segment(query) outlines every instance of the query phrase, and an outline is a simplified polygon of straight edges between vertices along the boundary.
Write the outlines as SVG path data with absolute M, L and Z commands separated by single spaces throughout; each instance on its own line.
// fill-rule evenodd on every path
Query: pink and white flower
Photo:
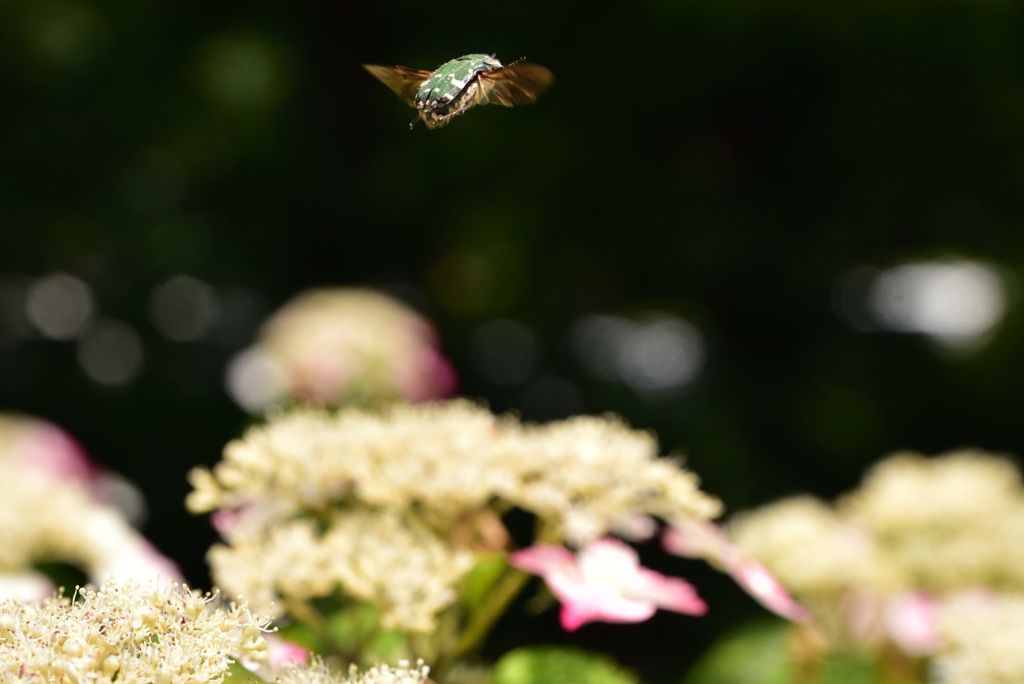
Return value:
M 264 636 L 268 644 L 267 655 L 267 665 L 273 668 L 280 668 L 302 666 L 309 662 L 310 652 L 302 646 L 271 633 Z
M 793 621 L 801 622 L 809 619 L 809 611 L 794 600 L 778 581 L 760 562 L 746 554 L 728 539 L 723 530 L 717 525 L 709 521 L 692 521 L 667 527 L 662 536 L 662 545 L 666 552 L 688 558 L 702 558 L 720 567 L 731 576 L 748 594 L 765 607 L 780 616 Z
M 97 474 L 97 469 L 81 445 L 65 431 L 46 421 L 25 416 L 6 416 L 2 419 L 18 436 L 9 447 L 8 458 L 31 473 L 48 481 L 80 483 L 88 486 Z
M 266 645 L 265 651 L 257 653 L 247 653 L 241 654 L 239 661 L 242 666 L 267 681 L 277 681 L 282 671 L 296 669 L 303 669 L 309 664 L 310 652 L 302 646 L 280 637 L 276 633 L 271 632 L 262 635 Z
M 272 315 L 263 327 L 257 344 L 240 353 L 230 364 L 225 378 L 229 393 L 242 408 L 257 413 L 287 397 L 315 405 L 331 405 L 353 400 L 389 401 L 399 398 L 414 402 L 446 397 L 458 393 L 458 377 L 453 366 L 443 353 L 437 332 L 429 321 L 401 302 L 381 292 L 359 288 L 322 288 L 301 293 Z
M 922 656 L 934 654 L 940 646 L 938 619 L 939 603 L 933 596 L 920 592 L 905 592 L 892 598 L 886 606 L 883 617 L 886 629 L 890 637 L 904 652 L 913 656 Z
M 680 578 L 668 577 L 640 565 L 637 553 L 629 545 L 610 537 L 604 537 L 588 544 L 575 554 L 563 546 L 540 544 L 513 553 L 510 557 L 511 565 L 525 571 L 542 576 L 555 596 L 562 602 L 561 625 L 568 631 L 574 631 L 584 624 L 594 621 L 628 623 L 646 621 L 660 608 L 693 615 L 703 615 L 708 608 L 691 584 Z

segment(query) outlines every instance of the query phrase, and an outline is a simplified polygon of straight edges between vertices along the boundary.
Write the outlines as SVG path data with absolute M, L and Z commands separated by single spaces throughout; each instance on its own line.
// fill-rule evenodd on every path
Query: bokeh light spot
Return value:
M 144 355 L 143 347 L 140 337 L 133 327 L 126 323 L 115 319 L 104 318 L 95 321 L 86 329 L 78 343 L 77 356 L 80 366 L 88 377 L 99 384 L 115 386 L 121 386 L 129 384 L 136 378 L 142 367 Z
M 963 260 L 957 261 L 905 264 L 882 272 L 872 281 L 868 294 L 868 307 L 879 326 L 890 331 L 925 334 L 944 347 L 952 350 L 969 351 L 982 347 L 1004 316 L 1008 304 L 1006 285 L 998 272 L 991 266 L 979 262 Z
M 619 351 L 619 362 L 622 375 L 627 384 L 639 391 L 658 391 L 675 390 L 687 384 L 697 375 L 704 361 L 704 345 L 700 334 L 694 326 L 678 318 L 664 317 L 639 326 L 628 336 Z
M 620 351 L 636 328 L 636 324 L 624 318 L 613 316 L 594 315 L 581 318 L 573 325 L 571 335 L 571 344 L 578 358 L 592 375 L 606 380 L 615 381 L 620 379 Z
M 615 316 L 586 316 L 575 322 L 571 334 L 571 343 L 576 356 L 592 375 L 604 379 L 624 382 L 639 393 L 651 396 L 661 396 L 674 393 L 684 387 L 696 377 L 704 363 L 705 349 L 701 334 L 691 323 L 674 316 L 660 315 L 641 322 Z
M 250 413 L 257 414 L 284 396 L 288 387 L 288 379 L 283 369 L 263 352 L 255 348 L 249 348 L 236 355 L 227 366 L 224 380 L 226 392 L 238 406 Z
M 167 339 L 182 342 L 194 341 L 204 338 L 218 318 L 218 302 L 212 287 L 197 278 L 185 275 L 178 275 L 169 279 L 154 289 L 149 300 L 149 316 L 155 328 Z
M 94 298 L 91 290 L 85 282 L 74 276 L 64 273 L 55 273 L 35 281 L 29 288 L 25 301 L 25 311 L 30 321 L 44 337 L 55 340 L 68 340 L 76 338 L 94 313 Z

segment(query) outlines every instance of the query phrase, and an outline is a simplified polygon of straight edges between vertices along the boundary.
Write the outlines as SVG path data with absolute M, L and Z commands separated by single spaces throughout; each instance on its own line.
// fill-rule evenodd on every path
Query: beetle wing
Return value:
M 509 106 L 528 104 L 532 103 L 555 82 L 555 75 L 548 69 L 538 64 L 526 63 L 518 63 L 481 73 L 479 79 L 484 91 L 484 96 L 488 102 Z
M 430 76 L 432 72 L 421 70 L 415 70 L 400 66 L 363 65 L 367 71 L 386 85 L 397 94 L 402 101 L 411 106 L 414 106 L 414 97 L 422 85 Z

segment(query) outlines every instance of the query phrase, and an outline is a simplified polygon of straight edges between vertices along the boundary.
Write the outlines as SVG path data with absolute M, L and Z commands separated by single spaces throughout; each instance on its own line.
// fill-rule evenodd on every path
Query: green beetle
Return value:
M 410 129 L 421 119 L 430 130 L 442 126 L 452 118 L 479 104 L 493 103 L 510 106 L 532 103 L 553 84 L 555 78 L 552 72 L 545 67 L 520 60 L 504 66 L 493 55 L 469 54 L 445 63 L 432 72 L 396 66 L 363 65 L 367 70 L 391 89 L 405 102 L 420 112 L 410 124 Z

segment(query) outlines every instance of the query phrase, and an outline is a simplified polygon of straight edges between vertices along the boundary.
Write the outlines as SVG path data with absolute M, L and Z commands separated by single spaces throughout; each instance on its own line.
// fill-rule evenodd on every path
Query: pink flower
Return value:
M 431 347 L 422 347 L 394 365 L 395 385 L 404 398 L 412 402 L 419 402 L 437 398 L 445 398 L 457 394 L 459 387 L 459 379 L 454 367 L 440 351 Z
M 890 600 L 885 609 L 884 622 L 891 638 L 904 652 L 913 656 L 923 656 L 935 653 L 939 649 L 938 616 L 938 604 L 934 598 L 921 592 L 908 592 L 899 595 Z
M 309 661 L 309 651 L 295 643 L 279 637 L 275 634 L 267 634 L 263 637 L 268 643 L 267 656 L 267 665 L 273 668 L 280 668 L 303 665 Z
M 67 433 L 49 422 L 32 418 L 23 418 L 24 434 L 12 445 L 10 453 L 12 460 L 47 480 L 73 482 L 90 483 L 96 475 L 96 468 L 82 447 Z
M 658 607 L 692 615 L 703 615 L 707 608 L 692 586 L 680 578 L 669 577 L 640 566 L 637 554 L 630 546 L 614 538 L 606 537 L 590 543 L 576 554 L 561 546 L 540 544 L 513 553 L 510 557 L 511 565 L 525 571 L 542 576 L 555 596 L 562 602 L 561 624 L 568 631 L 574 631 L 587 622 L 596 621 L 623 623 L 641 622 L 652 617 Z
M 278 681 L 278 676 L 285 670 L 290 670 L 296 668 L 303 668 L 309 664 L 310 654 L 308 650 L 297 644 L 282 638 L 274 633 L 267 633 L 262 636 L 267 645 L 266 651 L 260 657 L 248 652 L 240 655 L 239 661 L 242 666 L 267 681 Z
M 227 509 L 217 509 L 211 514 L 210 521 L 212 525 L 221 535 L 226 537 L 237 524 L 241 515 L 237 510 Z
M 759 562 L 745 553 L 729 541 L 722 529 L 710 521 L 696 521 L 667 527 L 662 536 L 662 546 L 668 553 L 690 558 L 702 558 L 723 569 L 750 595 L 762 605 L 778 615 L 793 621 L 801 622 L 809 619 L 809 611 L 794 600 L 771 573 Z

